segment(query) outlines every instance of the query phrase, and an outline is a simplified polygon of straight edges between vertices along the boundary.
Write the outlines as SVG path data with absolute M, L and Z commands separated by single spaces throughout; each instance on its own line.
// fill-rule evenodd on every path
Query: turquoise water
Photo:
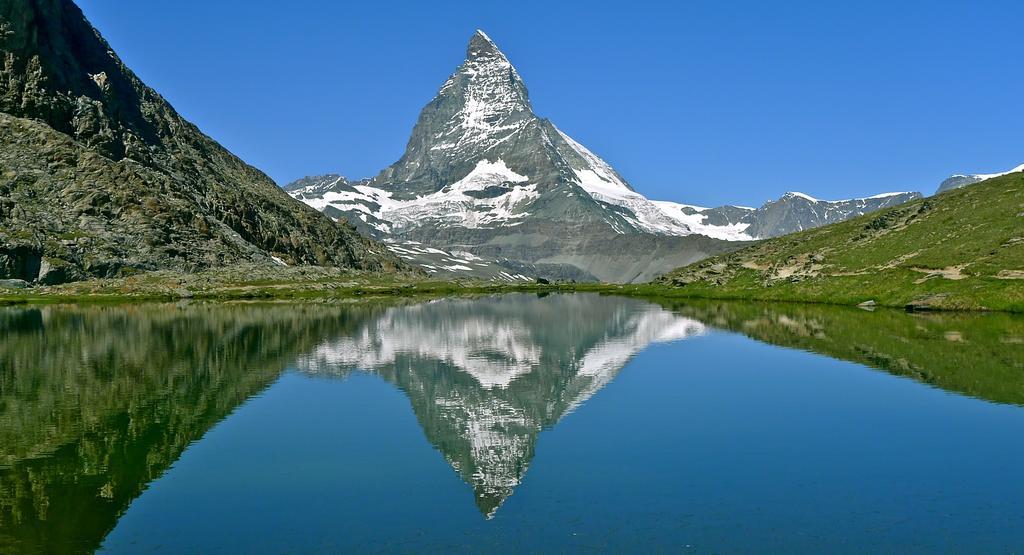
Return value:
M 1008 316 L 913 315 L 828 308 L 708 303 L 664 306 L 637 300 L 591 295 L 507 296 L 414 304 L 185 306 L 7 309 L 0 314 L 0 435 L 0 551 L 207 552 L 639 551 L 706 552 L 1016 552 L 1024 549 L 1024 448 L 1019 440 L 1024 429 L 1024 321 Z

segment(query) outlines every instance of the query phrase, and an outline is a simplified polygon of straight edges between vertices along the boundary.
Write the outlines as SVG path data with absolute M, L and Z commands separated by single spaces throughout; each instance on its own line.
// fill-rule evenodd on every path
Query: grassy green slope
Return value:
M 910 305 L 940 309 L 988 309 L 1024 312 L 1024 174 L 1016 173 L 843 222 L 757 243 L 750 247 L 679 269 L 659 278 L 657 283 L 677 289 L 675 294 L 698 297 L 807 301 L 850 304 L 873 300 L 880 305 L 897 306 Z

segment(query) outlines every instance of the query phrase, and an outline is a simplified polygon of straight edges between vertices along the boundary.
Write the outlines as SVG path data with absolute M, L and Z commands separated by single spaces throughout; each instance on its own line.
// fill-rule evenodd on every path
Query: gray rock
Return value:
M 29 282 L 19 279 L 0 279 L 0 288 L 24 289 L 29 286 Z

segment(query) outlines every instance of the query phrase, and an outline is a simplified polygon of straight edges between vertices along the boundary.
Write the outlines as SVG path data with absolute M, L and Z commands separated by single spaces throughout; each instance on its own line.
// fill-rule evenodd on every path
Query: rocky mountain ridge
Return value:
M 0 3 L 0 278 L 52 283 L 92 277 L 114 277 L 152 269 L 190 271 L 236 263 L 329 265 L 364 270 L 387 270 L 406 267 L 380 245 L 294 201 L 261 172 L 241 161 L 180 116 L 160 95 L 141 82 L 122 62 L 71 0 L 10 0 Z

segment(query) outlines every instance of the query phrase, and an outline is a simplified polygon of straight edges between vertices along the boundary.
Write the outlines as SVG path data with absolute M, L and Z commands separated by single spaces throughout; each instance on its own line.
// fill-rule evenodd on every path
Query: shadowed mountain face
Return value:
M 171 269 L 188 271 L 237 262 L 315 264 L 374 270 L 402 266 L 386 250 L 288 197 L 267 176 L 238 159 L 183 118 L 156 92 L 145 85 L 125 66 L 71 0 L 5 0 L 0 3 L 0 241 L 0 276 L 54 283 L 89 277 L 111 277 L 138 270 Z
M 427 439 L 471 488 L 481 515 L 492 517 L 522 481 L 533 460 L 539 435 L 583 404 L 617 376 L 633 356 L 654 343 L 689 338 L 723 328 L 774 345 L 802 349 L 876 368 L 949 391 L 993 402 L 1024 405 L 1024 319 L 1008 315 L 912 314 L 806 305 L 698 302 L 657 305 L 633 299 L 587 295 L 511 295 L 473 299 L 452 299 L 416 304 L 70 307 L 0 309 L 0 552 L 89 552 L 97 548 L 135 498 L 166 471 L 191 444 L 253 396 L 268 389 L 288 367 L 307 375 L 340 378 L 362 371 L 387 380 L 406 395 Z

